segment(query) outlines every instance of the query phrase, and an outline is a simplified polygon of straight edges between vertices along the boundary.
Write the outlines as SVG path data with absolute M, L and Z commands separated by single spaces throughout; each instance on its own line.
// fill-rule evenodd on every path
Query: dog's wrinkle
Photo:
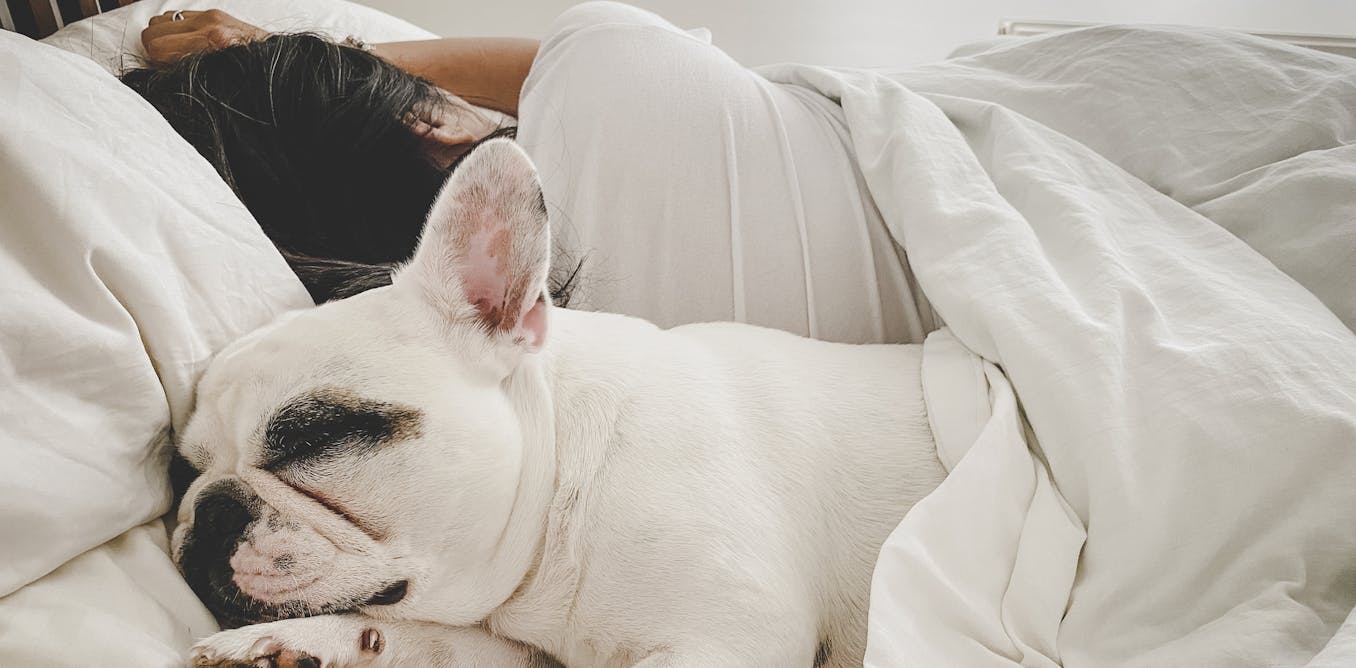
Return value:
M 501 604 L 500 608 L 510 605 L 524 595 L 527 589 L 536 577 L 541 566 L 545 546 L 544 539 L 538 548 L 537 553 L 528 569 L 526 570 L 522 579 L 515 588 L 508 598 Z
M 546 550 L 553 548 L 561 554 L 555 554 L 553 560 L 566 564 L 572 575 L 568 584 L 558 583 L 567 587 L 567 606 L 564 620 L 574 619 L 579 606 L 581 594 L 584 590 L 586 574 L 578 564 L 588 557 L 584 555 L 567 556 L 572 552 L 567 546 L 572 537 L 572 519 L 586 511 L 581 507 L 588 502 L 581 490 L 603 488 L 598 482 L 608 468 L 608 463 L 616 446 L 621 440 L 623 417 L 634 403 L 633 399 L 627 398 L 616 404 L 611 416 L 610 427 L 601 455 L 592 470 L 584 472 L 579 476 L 580 480 L 570 485 L 569 489 L 562 494 L 561 467 L 557 462 L 556 490 L 552 509 L 548 514 L 548 528 L 547 539 L 554 538 L 550 546 L 544 538 L 541 558 L 546 559 Z M 559 577 L 559 569 L 555 568 L 552 576 Z M 553 521 L 555 532 L 551 531 Z
M 542 563 L 547 546 L 547 535 L 543 535 L 538 541 L 531 561 L 522 578 L 509 596 L 498 607 L 502 609 L 510 605 L 524 595 L 536 578 Z M 496 546 L 496 552 L 502 547 L 505 540 L 509 538 L 510 525 L 506 522 L 497 539 Z M 515 495 L 514 504 L 507 516 L 511 518 L 515 516 L 522 494 L 523 482 L 519 480 L 519 493 Z M 559 475 L 558 470 L 553 483 L 553 498 L 559 487 Z M 550 521 L 548 516 L 547 522 L 548 526 Z M 548 530 L 543 534 L 549 534 Z
M 290 488 L 313 501 L 323 508 L 357 529 L 373 541 L 382 542 L 385 538 L 385 533 L 361 520 L 337 503 L 318 493 L 296 484 L 284 480 L 283 482 Z
M 567 597 L 557 602 L 566 612 L 558 622 L 563 623 L 571 617 L 577 607 L 582 571 L 566 557 L 571 551 L 567 545 L 570 538 L 570 523 L 567 519 L 572 513 L 580 493 L 577 488 L 562 492 L 560 469 L 558 465 L 553 484 L 552 503 L 547 515 L 543 534 L 531 563 L 513 592 L 483 620 L 487 627 L 498 635 L 506 622 L 519 615 L 514 608 L 524 600 L 538 594 L 532 591 L 540 586 L 555 590 L 564 589 L 568 591 Z M 574 582 L 563 582 L 561 565 L 565 565 Z M 543 651 L 544 657 L 549 660 L 545 665 L 559 665 L 555 657 Z

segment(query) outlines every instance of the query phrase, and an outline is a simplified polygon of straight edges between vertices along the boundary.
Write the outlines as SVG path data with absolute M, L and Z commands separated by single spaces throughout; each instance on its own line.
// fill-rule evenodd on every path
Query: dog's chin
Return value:
M 205 603 L 223 628 L 231 628 L 286 619 L 352 612 L 377 606 L 395 605 L 404 599 L 409 589 L 408 580 L 397 580 L 384 585 L 375 591 L 320 604 L 296 599 L 270 603 L 245 595 L 237 590 L 220 592 L 205 598 Z

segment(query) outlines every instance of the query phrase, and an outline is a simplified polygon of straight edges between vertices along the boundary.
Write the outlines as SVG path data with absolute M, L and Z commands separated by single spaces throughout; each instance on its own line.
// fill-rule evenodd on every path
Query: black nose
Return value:
M 201 493 L 194 505 L 194 517 L 192 533 L 195 540 L 208 542 L 214 545 L 224 546 L 235 542 L 242 535 L 244 530 L 253 519 L 253 515 L 237 485 L 219 483 Z
M 202 490 L 195 501 L 192 526 L 185 538 L 180 560 L 180 567 L 189 585 L 223 624 L 242 624 L 261 615 L 260 605 L 242 594 L 233 582 L 230 558 L 244 538 L 246 530 L 257 514 L 258 500 L 239 481 L 228 479 L 215 482 Z

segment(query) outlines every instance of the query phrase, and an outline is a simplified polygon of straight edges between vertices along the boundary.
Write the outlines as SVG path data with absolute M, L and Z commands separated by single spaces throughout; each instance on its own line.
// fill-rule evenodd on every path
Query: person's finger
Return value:
M 144 44 L 151 40 L 168 35 L 192 32 L 198 28 L 186 21 L 151 23 L 142 31 L 141 37 Z
M 403 120 L 413 135 L 427 141 L 449 146 L 474 142 L 478 138 L 458 125 L 449 126 L 436 122 L 432 123 L 413 114 L 406 113 Z
M 407 112 L 403 117 L 403 121 L 414 135 L 418 137 L 423 137 L 428 135 L 434 131 L 434 127 L 428 123 Z
M 142 44 L 148 54 L 160 50 L 159 42 L 170 37 L 191 34 L 192 30 L 182 30 L 177 27 L 167 27 L 172 24 L 161 24 L 154 26 L 150 26 L 143 30 L 140 36 Z
M 427 139 L 432 139 L 448 146 L 466 144 L 474 142 L 478 139 L 474 134 L 459 126 L 450 127 L 446 126 L 436 126 L 433 131 L 423 136 Z
M 149 25 L 155 25 L 168 22 L 177 23 L 183 23 L 194 17 L 203 15 L 206 12 L 193 10 L 170 10 L 152 17 L 149 21 Z M 174 20 L 175 14 L 180 14 L 183 18 L 177 21 Z

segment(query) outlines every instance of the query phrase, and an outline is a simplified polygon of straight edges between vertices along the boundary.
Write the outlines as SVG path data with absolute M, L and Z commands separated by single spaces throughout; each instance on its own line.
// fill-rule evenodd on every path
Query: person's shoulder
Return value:
M 586 87 L 589 80 L 597 80 L 600 86 L 616 86 L 624 80 L 641 85 L 652 77 L 648 63 L 662 53 L 681 53 L 695 42 L 709 49 L 709 33 L 684 31 L 652 12 L 617 2 L 591 1 L 571 7 L 557 18 L 542 41 L 523 90 L 523 97 L 552 81 L 561 86 Z
M 605 0 L 596 0 L 576 5 L 562 13 L 553 23 L 542 41 L 539 53 L 549 56 L 552 52 L 566 49 L 570 46 L 582 42 L 597 44 L 609 42 L 619 43 L 643 40 L 651 42 L 653 47 L 661 48 L 663 42 L 694 40 L 706 44 L 710 44 L 710 33 L 704 29 L 683 30 L 656 14 L 637 7 Z
M 548 34 L 548 40 L 556 36 L 564 36 L 586 29 L 608 26 L 656 27 L 681 32 L 667 21 L 652 12 L 619 2 L 607 0 L 593 0 L 573 6 L 562 13 L 553 23 Z

